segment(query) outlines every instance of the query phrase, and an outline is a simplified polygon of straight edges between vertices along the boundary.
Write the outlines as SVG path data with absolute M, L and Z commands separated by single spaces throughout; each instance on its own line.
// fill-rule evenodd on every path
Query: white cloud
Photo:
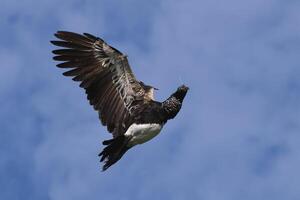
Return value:
M 5 3 L 1 13 L 6 17 L 2 19 L 9 33 L 3 33 L 0 55 L 5 73 L 1 73 L 0 95 L 5 94 L 0 119 L 11 125 L 4 125 L 5 139 L 15 146 L 14 154 L 7 150 L 7 157 L 14 155 L 20 158 L 15 167 L 20 168 L 23 161 L 26 168 L 33 166 L 33 172 L 25 182 L 33 187 L 34 195 L 37 199 L 48 198 L 52 200 L 105 198 L 114 199 L 230 199 L 294 199 L 300 195 L 298 191 L 299 145 L 299 80 L 299 24 L 298 3 L 294 1 L 287 2 L 273 1 L 250 1 L 244 2 L 231 0 L 226 2 L 214 1 L 195 1 L 183 2 L 165 1 L 156 8 L 156 4 L 135 2 L 118 4 L 105 1 L 101 3 L 44 1 L 38 2 Z M 60 75 L 60 70 L 55 68 L 51 58 L 49 41 L 56 29 L 70 29 L 74 31 L 98 33 L 108 39 L 118 48 L 129 54 L 130 62 L 139 78 L 160 88 L 158 99 L 165 99 L 180 83 L 179 76 L 191 88 L 180 114 L 164 127 L 162 134 L 150 142 L 129 151 L 122 160 L 105 173 L 101 173 L 97 155 L 101 147 L 101 140 L 110 137 L 104 128 L 100 128 L 96 113 L 89 107 L 84 94 L 75 84 Z M 10 36 L 14 38 L 10 43 L 3 38 Z M 7 167 L 7 162 L 4 158 L 0 164 Z M 9 188 L 19 192 L 23 188 Z

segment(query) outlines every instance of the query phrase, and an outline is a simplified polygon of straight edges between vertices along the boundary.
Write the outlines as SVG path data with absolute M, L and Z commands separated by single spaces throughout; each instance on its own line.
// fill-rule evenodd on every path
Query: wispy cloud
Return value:
M 0 150 L 1 195 L 1 199 L 49 199 L 53 200 L 106 198 L 111 199 L 266 199 L 295 199 L 299 197 L 299 150 L 300 80 L 299 58 L 300 48 L 299 3 L 295 1 L 242 1 L 232 0 L 224 2 L 216 1 L 188 1 L 143 2 L 132 0 L 124 2 L 99 1 L 41 1 L 29 1 L 6 1 L 0 9 L 2 25 L 0 55 L 2 64 L 0 76 L 1 142 Z M 160 136 L 142 146 L 130 150 L 120 162 L 105 173 L 101 173 L 97 155 L 101 147 L 101 140 L 111 137 L 100 124 L 95 113 L 89 105 L 83 92 L 71 81 L 61 76 L 61 71 L 53 66 L 50 41 L 55 30 L 66 30 L 96 33 L 127 54 L 134 70 L 139 78 L 160 88 L 157 98 L 162 99 L 169 95 L 180 83 L 179 76 L 191 88 L 182 110 L 176 119 L 167 124 Z

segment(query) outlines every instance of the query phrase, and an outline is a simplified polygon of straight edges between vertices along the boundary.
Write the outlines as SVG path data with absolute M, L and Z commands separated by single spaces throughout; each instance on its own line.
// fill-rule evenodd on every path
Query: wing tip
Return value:
M 55 43 L 58 41 L 51 40 L 50 43 L 54 45 L 57 45 Z
M 52 50 L 52 53 L 56 55 L 61 55 L 61 50 L 57 49 L 56 50 Z M 53 58 L 54 60 L 54 57 Z

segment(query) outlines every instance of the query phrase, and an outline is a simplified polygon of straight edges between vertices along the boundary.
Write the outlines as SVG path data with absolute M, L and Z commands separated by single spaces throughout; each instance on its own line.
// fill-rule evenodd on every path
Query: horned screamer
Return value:
M 53 44 L 64 48 L 52 51 L 56 55 L 52 58 L 57 61 L 63 61 L 56 67 L 69 69 L 69 71 L 64 72 L 63 75 L 73 77 L 73 80 L 81 82 L 80 87 L 84 88 L 90 103 L 99 114 L 99 118 L 103 125 L 107 127 L 108 132 L 112 133 L 113 139 L 103 141 L 103 145 L 106 146 L 99 155 L 102 163 L 104 160 L 103 170 L 105 170 L 115 163 L 131 148 L 138 144 L 145 143 L 157 135 L 169 119 L 173 119 L 180 110 L 184 99 L 189 88 L 184 85 L 180 86 L 167 100 L 160 102 L 154 100 L 154 87 L 147 85 L 141 81 L 137 80 L 132 71 L 128 62 L 127 56 L 122 53 L 99 38 L 87 33 L 79 34 L 71 32 L 59 31 L 55 35 L 59 40 L 50 42 Z

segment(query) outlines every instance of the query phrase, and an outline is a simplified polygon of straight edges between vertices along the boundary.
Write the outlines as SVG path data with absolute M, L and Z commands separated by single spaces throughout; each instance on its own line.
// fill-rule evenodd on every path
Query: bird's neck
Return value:
M 169 98 L 162 103 L 162 109 L 164 110 L 165 114 L 165 116 L 166 120 L 173 119 L 177 114 L 180 110 L 181 108 L 182 102 L 173 95 L 172 94 Z

